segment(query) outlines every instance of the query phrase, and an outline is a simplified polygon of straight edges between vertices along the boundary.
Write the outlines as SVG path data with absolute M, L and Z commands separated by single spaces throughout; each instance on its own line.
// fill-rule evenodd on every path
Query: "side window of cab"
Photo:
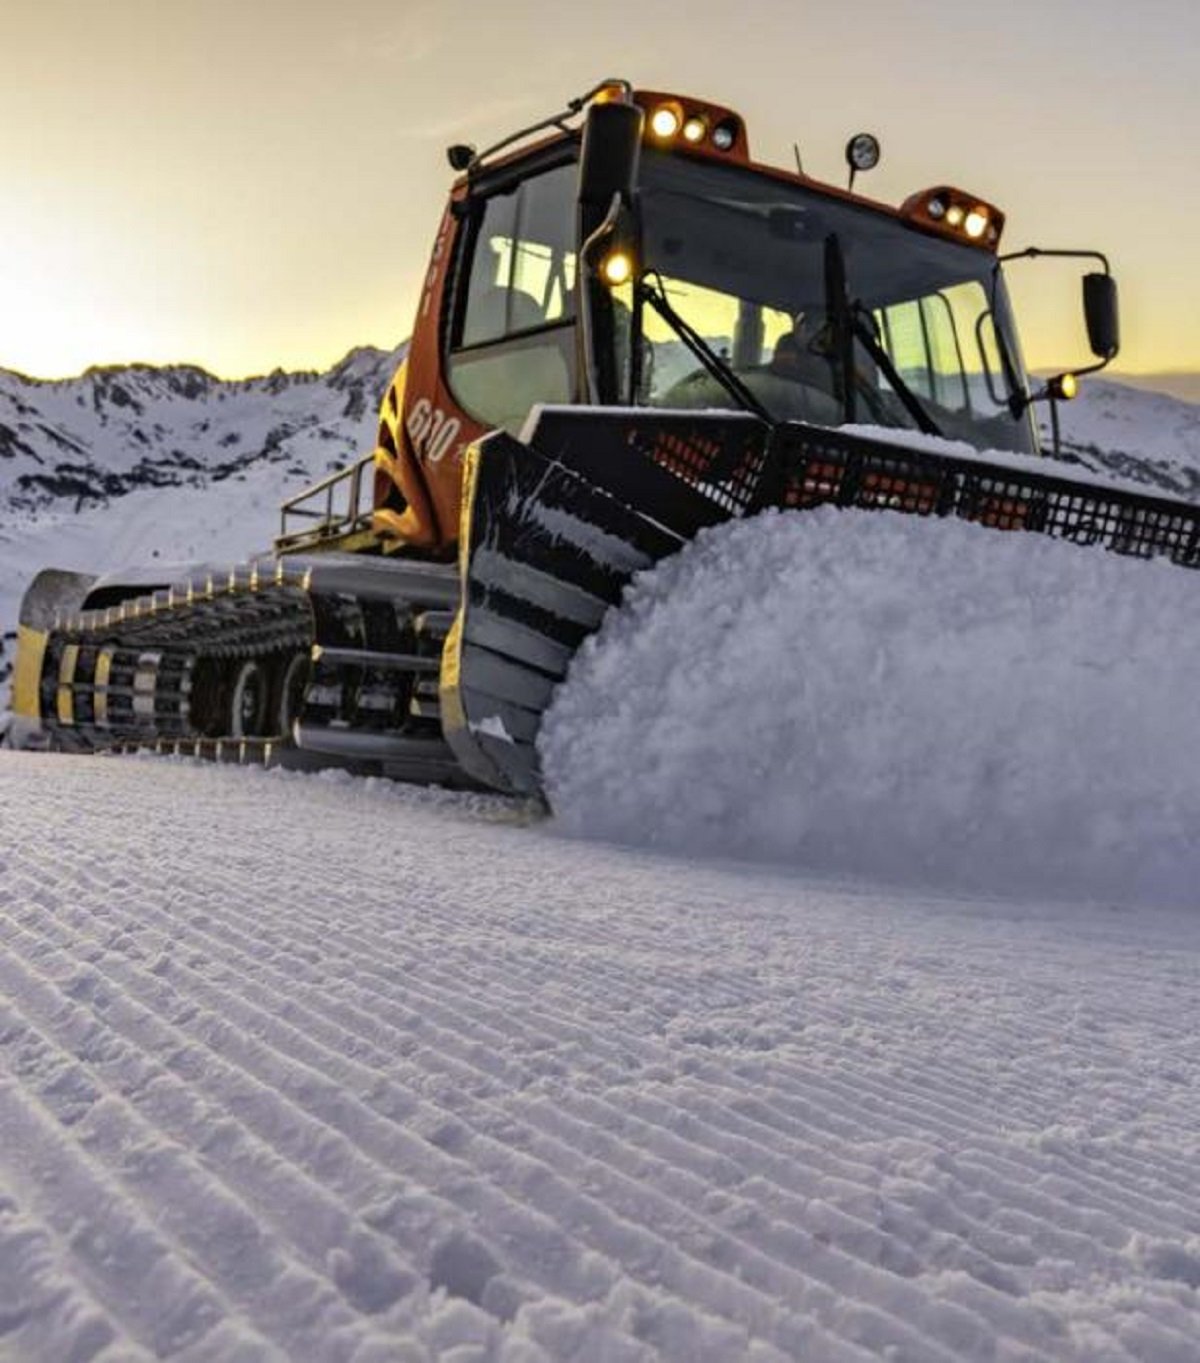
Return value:
M 485 424 L 518 434 L 532 405 L 572 402 L 576 389 L 574 327 L 576 165 L 572 162 L 553 168 L 484 199 L 475 210 L 476 218 L 468 238 L 469 261 L 465 265 L 466 293 L 458 308 L 450 339 L 448 372 L 451 389 L 465 410 Z

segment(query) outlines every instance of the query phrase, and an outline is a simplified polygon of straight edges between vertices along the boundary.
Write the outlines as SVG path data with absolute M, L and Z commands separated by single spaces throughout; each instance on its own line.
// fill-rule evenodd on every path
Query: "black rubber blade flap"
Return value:
M 541 719 L 578 648 L 620 598 L 632 575 L 679 549 L 703 528 L 751 509 L 760 482 L 767 429 L 753 417 L 732 413 L 656 413 L 641 411 L 543 408 L 525 443 L 496 432 L 468 451 L 460 545 L 462 605 L 442 658 L 441 707 L 446 738 L 464 768 L 478 780 L 511 793 L 538 794 L 542 790 L 535 743 Z

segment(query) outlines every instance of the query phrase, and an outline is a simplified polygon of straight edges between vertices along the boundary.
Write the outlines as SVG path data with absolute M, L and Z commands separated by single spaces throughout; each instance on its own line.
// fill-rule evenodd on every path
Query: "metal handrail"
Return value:
M 331 538 L 360 528 L 369 517 L 371 508 L 361 509 L 364 470 L 373 466 L 373 455 L 366 455 L 347 467 L 335 471 L 281 503 L 279 541 L 301 538 L 312 539 Z M 289 530 L 289 517 L 318 522 L 314 527 Z M 345 510 L 335 510 L 336 490 L 344 486 L 346 490 Z M 322 498 L 322 505 L 306 505 Z

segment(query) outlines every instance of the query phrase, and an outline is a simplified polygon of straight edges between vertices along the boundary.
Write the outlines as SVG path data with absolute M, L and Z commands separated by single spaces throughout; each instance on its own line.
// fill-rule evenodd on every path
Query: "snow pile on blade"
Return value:
M 1200 639 L 1193 627 L 1200 576 L 1167 564 L 1134 561 L 1028 534 L 1001 534 L 963 523 L 827 509 L 802 515 L 775 513 L 717 528 L 634 583 L 626 604 L 581 651 L 543 726 L 541 748 L 549 798 L 566 830 L 679 851 L 791 861 L 823 872 L 896 878 L 925 885 L 1165 900 L 1194 899 L 1200 876 Z

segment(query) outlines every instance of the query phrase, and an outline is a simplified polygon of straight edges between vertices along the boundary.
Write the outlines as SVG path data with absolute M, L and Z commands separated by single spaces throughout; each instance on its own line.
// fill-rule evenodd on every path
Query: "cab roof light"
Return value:
M 687 118 L 682 129 L 682 134 L 685 141 L 689 143 L 694 144 L 702 142 L 708 131 L 706 120 L 700 115 L 694 114 Z
M 996 250 L 1004 223 L 1004 214 L 994 207 L 954 187 L 943 186 L 910 196 L 900 208 L 901 216 L 915 225 L 935 228 L 944 235 L 992 250 Z
M 649 121 L 649 128 L 653 136 L 661 141 L 671 141 L 680 131 L 684 123 L 682 110 L 675 100 L 659 104 L 652 112 Z
M 728 151 L 733 148 L 737 140 L 738 127 L 735 119 L 727 118 L 721 122 L 714 128 L 711 139 L 714 146 L 721 151 Z
M 591 98 L 591 102 L 598 103 L 628 103 L 631 97 L 631 86 L 627 81 L 611 79 L 601 84 L 594 92 Z

